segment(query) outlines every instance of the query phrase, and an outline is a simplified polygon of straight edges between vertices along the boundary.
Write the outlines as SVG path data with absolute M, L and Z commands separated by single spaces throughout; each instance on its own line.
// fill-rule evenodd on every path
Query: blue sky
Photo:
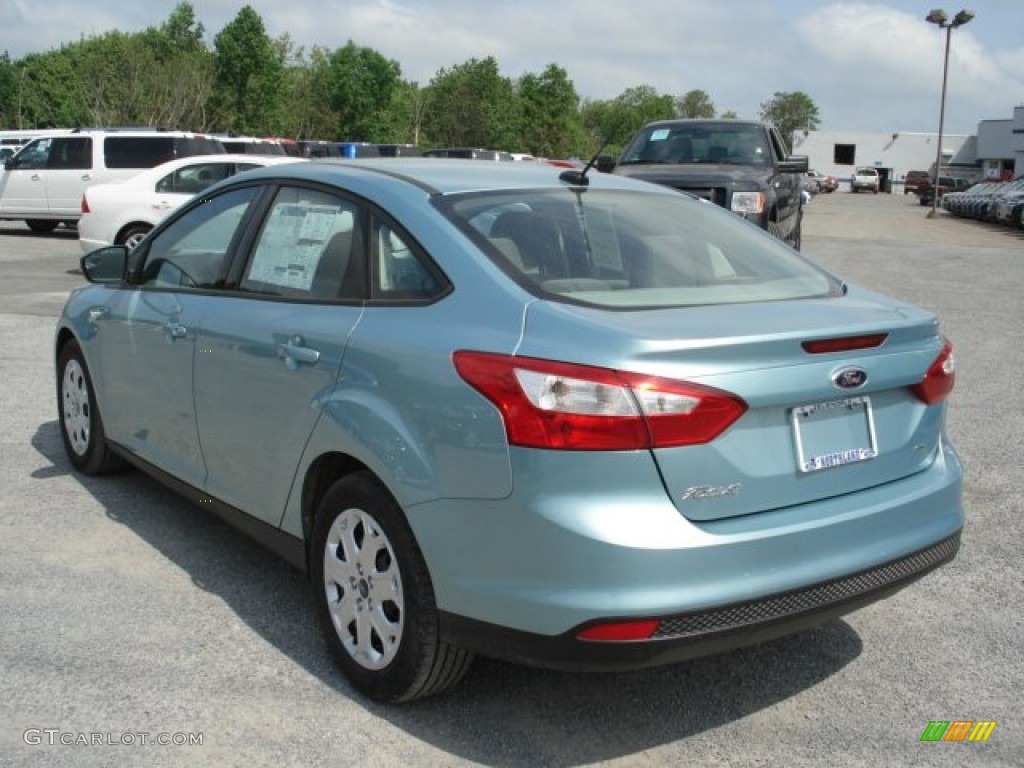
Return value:
M 426 85 L 439 69 L 488 56 L 495 57 L 505 77 L 541 72 L 551 62 L 565 68 L 582 98 L 607 99 L 641 83 L 676 96 L 697 88 L 707 92 L 720 112 L 730 108 L 742 117 L 756 118 L 761 104 L 776 92 L 805 91 L 819 107 L 822 130 L 933 132 L 937 129 L 945 33 L 922 19 L 932 7 L 944 8 L 951 17 L 964 6 L 926 2 L 832 2 L 820 0 L 530 0 L 250 0 L 272 36 L 288 34 L 297 46 L 336 48 L 351 40 L 399 62 L 405 78 Z M 979 120 L 1010 118 L 1014 106 L 1024 105 L 1024 0 L 981 0 L 966 6 L 977 15 L 970 24 L 953 31 L 946 113 L 947 133 L 974 133 Z M 0 0 L 0 48 L 15 58 L 112 29 L 134 31 L 162 23 L 177 3 L 173 0 Z M 238 0 L 194 0 L 193 6 L 210 39 L 239 12 Z

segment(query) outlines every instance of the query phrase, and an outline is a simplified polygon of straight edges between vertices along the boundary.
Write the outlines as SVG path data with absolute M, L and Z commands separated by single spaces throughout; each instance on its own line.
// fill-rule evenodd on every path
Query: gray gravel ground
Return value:
M 270 554 L 138 473 L 97 480 L 73 475 L 62 453 L 56 416 L 51 350 L 54 317 L 77 277 L 78 244 L 72 231 L 34 237 L 19 223 L 0 223 L 0 385 L 2 389 L 0 487 L 0 766 L 562 766 L 595 765 L 626 766 L 1020 766 L 1024 761 L 1021 546 L 1024 516 L 1020 489 L 1024 425 L 1017 381 L 1024 369 L 1024 233 L 941 217 L 930 221 L 909 196 L 835 194 L 816 197 L 805 216 L 805 253 L 855 281 L 938 311 L 957 349 L 958 379 L 948 422 L 966 468 L 965 501 L 969 519 L 960 558 L 907 590 L 818 630 L 726 655 L 637 674 L 561 675 L 482 660 L 455 692 L 408 706 L 387 709 L 358 698 L 333 668 L 317 630 L 305 579 Z M 930 720 L 998 720 L 985 744 L 920 743 Z M 201 734 L 202 745 L 146 745 L 160 734 Z M 94 735 L 102 744 L 60 744 Z

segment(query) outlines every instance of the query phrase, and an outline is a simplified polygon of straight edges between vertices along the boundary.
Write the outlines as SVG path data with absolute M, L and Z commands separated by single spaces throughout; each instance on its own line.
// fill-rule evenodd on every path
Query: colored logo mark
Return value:
M 920 738 L 920 741 L 935 742 L 939 741 L 960 742 L 983 742 L 988 741 L 998 721 L 930 721 Z

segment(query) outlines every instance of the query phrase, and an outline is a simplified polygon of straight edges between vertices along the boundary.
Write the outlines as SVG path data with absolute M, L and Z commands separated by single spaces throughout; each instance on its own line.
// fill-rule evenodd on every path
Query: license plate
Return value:
M 797 458 L 798 469 L 805 473 L 817 471 L 872 459 L 879 454 L 872 407 L 869 396 L 861 396 L 801 406 L 793 409 L 791 415 Z

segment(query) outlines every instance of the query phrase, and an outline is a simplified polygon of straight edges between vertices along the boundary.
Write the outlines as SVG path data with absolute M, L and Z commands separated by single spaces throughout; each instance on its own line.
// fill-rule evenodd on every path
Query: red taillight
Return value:
M 90 213 L 90 209 L 87 200 L 86 195 L 83 194 L 80 207 L 81 209 L 81 213 L 84 214 Z
M 952 344 L 946 339 L 942 349 L 938 356 L 929 368 L 921 382 L 911 388 L 916 397 L 928 405 L 940 402 L 948 396 L 954 387 L 955 381 L 955 362 Z
M 883 333 L 858 336 L 804 341 L 801 345 L 805 351 L 812 354 L 821 354 L 879 347 L 886 339 L 889 334 Z
M 461 350 L 454 354 L 454 364 L 461 377 L 495 404 L 502 413 L 510 444 L 527 447 L 576 450 L 630 450 L 700 444 L 713 440 L 746 412 L 746 403 L 729 393 L 691 383 L 569 363 Z
M 581 640 L 613 642 L 644 640 L 649 639 L 659 627 L 659 620 L 635 620 L 598 624 L 587 628 L 577 633 L 577 638 Z

